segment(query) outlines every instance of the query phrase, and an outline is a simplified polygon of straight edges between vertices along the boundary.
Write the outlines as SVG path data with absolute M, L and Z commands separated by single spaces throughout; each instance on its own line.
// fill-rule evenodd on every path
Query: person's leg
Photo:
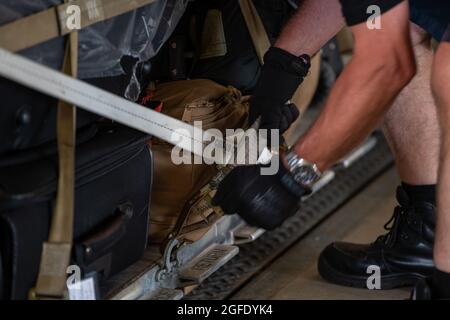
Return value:
M 450 275 L 450 86 L 450 42 L 443 42 L 439 47 L 435 57 L 433 69 L 432 86 L 434 95 L 438 106 L 442 140 L 441 147 L 439 175 L 438 200 L 438 212 L 436 236 L 434 255 L 435 262 L 437 269 Z M 450 283 L 447 281 L 447 294 L 447 298 L 450 298 Z
M 416 76 L 402 92 L 388 112 L 384 119 L 383 130 L 395 157 L 397 170 L 402 181 L 409 185 L 434 185 L 437 181 L 437 177 L 439 150 L 439 126 L 437 118 L 437 112 L 432 96 L 430 84 L 433 55 L 429 35 L 422 29 L 411 23 L 411 33 L 414 44 L 418 71 Z
M 450 78 L 450 26 L 439 47 L 435 56 L 432 72 L 432 88 L 438 111 L 441 133 L 440 163 L 439 164 L 438 208 L 435 245 L 434 250 L 434 258 L 436 270 L 432 277 L 418 282 L 412 292 L 411 298 L 415 300 L 444 299 L 450 299 L 450 92 L 449 88 Z
M 374 265 L 380 267 L 382 277 L 381 288 L 386 289 L 406 285 L 413 285 L 419 279 L 432 274 L 434 270 L 432 251 L 434 239 L 435 211 L 435 187 L 437 176 L 439 145 L 439 127 L 430 84 L 433 53 L 427 33 L 411 23 L 411 31 L 418 68 L 417 75 L 399 96 L 386 115 L 383 124 L 384 131 L 396 160 L 397 169 L 403 183 L 397 194 L 399 205 L 395 210 L 394 219 L 389 228 L 390 232 L 378 238 L 374 243 L 367 245 L 337 242 L 330 245 L 322 253 L 319 259 L 319 272 L 326 279 L 337 284 L 361 287 L 367 287 L 368 268 Z

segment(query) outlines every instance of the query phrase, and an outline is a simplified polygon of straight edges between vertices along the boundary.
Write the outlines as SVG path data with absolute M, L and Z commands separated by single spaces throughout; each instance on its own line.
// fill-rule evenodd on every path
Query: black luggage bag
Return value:
M 238 0 L 207 0 L 200 3 L 200 7 L 197 11 L 197 21 L 205 21 L 200 30 L 202 40 L 213 39 L 217 42 L 224 41 L 226 46 L 226 54 L 211 55 L 208 51 L 206 58 L 204 52 L 200 52 L 198 59 L 193 67 L 190 78 L 207 78 L 226 86 L 230 85 L 236 87 L 245 94 L 251 94 L 255 87 L 261 71 L 261 66 L 243 15 Z M 270 42 L 274 43 L 286 22 L 295 11 L 288 1 L 282 0 L 254 0 L 253 2 L 260 16 L 268 35 Z M 220 18 L 212 19 L 207 24 L 208 16 L 213 11 L 218 12 Z M 205 45 L 207 51 L 212 49 Z
M 140 258 L 146 246 L 148 225 L 150 194 L 152 179 L 152 157 L 148 142 L 148 136 L 134 130 L 109 124 L 90 126 L 78 133 L 76 153 L 76 171 L 74 237 L 72 264 L 79 266 L 84 274 L 94 271 L 98 273 L 100 279 L 105 279 L 117 273 Z M 47 240 L 56 194 L 58 170 L 58 157 L 55 144 L 14 154 L 14 156 L 0 158 L 0 299 L 26 299 L 29 291 L 35 284 L 39 267 L 42 243 Z
M 4 78 L 0 77 L 0 157 L 31 148 L 37 147 L 56 140 L 56 126 L 57 100 Z M 104 90 L 120 96 L 124 96 L 133 74 L 132 58 L 125 55 L 119 60 L 123 73 L 112 72 L 106 68 L 103 72 L 98 71 L 89 76 L 80 76 L 80 79 Z M 36 13 L 62 3 L 64 1 L 46 0 L 35 1 L 3 1 L 0 6 L 0 26 L 4 26 L 16 20 Z M 64 39 L 57 38 L 18 52 L 19 54 L 36 61 L 53 69 L 61 69 L 63 62 L 65 43 Z M 77 127 L 82 128 L 101 118 L 97 115 L 80 109 L 77 113 Z M 95 46 L 91 48 L 84 42 L 79 43 L 79 61 L 85 61 L 89 52 L 95 50 Z M 110 34 L 103 42 L 107 40 L 113 43 L 103 43 L 103 47 L 107 44 L 114 48 L 114 35 Z M 109 26 L 117 17 L 101 23 Z M 99 41 L 96 37 L 94 42 Z M 129 16 L 134 14 L 128 12 Z M 82 29 L 81 33 L 87 31 Z M 113 60 L 111 67 L 115 64 Z M 112 62 L 105 58 L 107 62 Z
M 8 80 L 0 77 L 0 93 L 2 97 L 0 115 L 0 157 L 4 155 L 31 148 L 41 146 L 56 139 L 56 128 L 57 100 L 28 88 Z M 119 76 L 90 79 L 85 79 L 85 81 L 95 86 L 123 97 L 127 85 L 131 76 L 128 74 Z M 77 115 L 77 127 L 81 128 L 90 124 L 100 118 L 99 116 L 80 109 Z

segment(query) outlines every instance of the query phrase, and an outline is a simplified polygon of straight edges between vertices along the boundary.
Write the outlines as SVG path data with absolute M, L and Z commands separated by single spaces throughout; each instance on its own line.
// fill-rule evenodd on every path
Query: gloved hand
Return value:
M 259 227 L 268 230 L 272 230 L 279 226 L 289 217 L 296 213 L 299 207 L 300 199 L 302 196 L 307 195 L 310 191 L 299 185 L 293 178 L 290 172 L 289 172 L 280 161 L 280 167 L 277 175 L 261 175 L 261 165 L 245 166 L 238 167 L 232 170 L 219 185 L 218 191 L 212 201 L 213 205 L 221 207 L 225 214 L 238 214 L 250 225 Z
M 252 125 L 261 115 L 261 129 L 279 129 L 281 134 L 285 132 L 294 121 L 298 118 L 299 114 L 297 107 L 293 104 L 286 104 L 291 98 L 308 73 L 310 68 L 310 58 L 307 54 L 297 57 L 279 48 L 271 47 L 264 57 L 264 65 L 261 72 L 260 78 L 250 101 L 250 111 L 249 120 Z
M 259 128 L 262 129 L 280 129 L 280 136 L 287 131 L 293 122 L 297 120 L 300 115 L 300 113 L 296 105 L 292 103 L 280 103 L 269 98 L 265 97 L 255 97 L 257 96 L 251 98 L 250 109 L 250 123 L 254 123 L 259 116 L 261 116 L 261 122 Z

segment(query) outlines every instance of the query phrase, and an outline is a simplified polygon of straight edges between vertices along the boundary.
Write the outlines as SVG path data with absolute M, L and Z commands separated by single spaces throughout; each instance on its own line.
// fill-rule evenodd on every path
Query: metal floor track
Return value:
M 239 254 L 184 298 L 186 300 L 221 300 L 229 298 L 256 274 L 268 265 L 281 254 L 315 227 L 324 219 L 335 211 L 361 189 L 386 170 L 392 166 L 393 160 L 386 141 L 380 133 L 378 137 L 378 142 L 374 148 L 360 159 L 347 168 L 338 170 L 334 179 L 322 189 L 303 202 L 300 211 L 279 228 L 271 232 L 267 232 L 254 242 L 246 244 L 240 246 Z

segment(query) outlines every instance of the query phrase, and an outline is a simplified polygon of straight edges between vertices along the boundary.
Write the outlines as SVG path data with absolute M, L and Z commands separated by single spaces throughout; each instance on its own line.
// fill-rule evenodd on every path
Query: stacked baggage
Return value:
M 73 255 L 71 264 L 80 267 L 84 274 L 96 271 L 101 280 L 117 273 L 139 259 L 146 245 L 149 205 L 152 177 L 152 155 L 147 144 L 148 136 L 122 126 L 107 124 L 100 125 L 95 124 L 79 131 L 78 138 L 76 164 Z M 0 196 L 0 232 L 1 236 L 0 251 L 2 266 L 0 276 L 2 286 L 1 299 L 25 299 L 35 283 L 39 268 L 42 245 L 48 238 L 57 187 L 58 171 L 58 154 L 53 142 L 47 146 L 24 151 L 2 158 L 0 168 L 1 191 Z
M 140 258 L 147 244 L 149 214 L 153 169 L 153 161 L 148 135 L 119 125 L 88 112 L 78 111 L 76 119 L 76 155 L 74 171 L 74 206 L 70 264 L 80 269 L 83 277 L 90 274 L 101 282 L 129 266 Z M 36 284 L 39 271 L 43 267 L 42 256 L 51 232 L 55 233 L 54 210 L 61 186 L 57 181 L 61 171 L 61 145 L 57 143 L 59 101 L 0 77 L 0 91 L 3 97 L 0 116 L 0 299 L 26 299 Z M 174 0 L 148 1 L 121 1 L 124 14 L 83 29 L 79 32 L 78 57 L 78 77 L 94 85 L 117 95 L 135 99 L 140 92 L 140 77 L 144 77 L 147 60 L 158 51 L 184 10 L 185 4 Z M 45 1 L 18 1 L 0 4 L 0 46 L 15 51 L 17 43 L 9 40 L 16 31 L 17 38 L 23 30 L 14 28 L 14 24 L 28 23 L 33 36 L 33 18 L 43 14 L 50 14 L 63 6 L 62 1 L 49 0 Z M 55 69 L 62 69 L 68 37 L 57 37 L 43 43 L 33 43 L 37 38 L 30 37 L 30 47 L 20 48 L 19 54 Z M 94 9 L 101 10 L 105 18 L 110 12 L 112 0 Z M 75 2 L 83 8 L 92 9 L 92 0 Z M 48 24 L 53 21 L 41 21 L 35 28 Z M 161 22 L 157 26 L 153 25 L 156 20 Z M 56 295 L 47 298 L 61 298 Z
M 191 124 L 199 120 L 203 121 L 203 129 L 234 129 L 247 127 L 248 97 L 252 93 L 262 66 L 261 58 L 279 34 L 284 23 L 294 11 L 289 1 L 269 0 L 199 0 L 195 1 L 165 0 L 76 0 L 87 8 L 85 13 L 101 21 L 81 29 L 78 33 L 78 78 L 112 93 L 154 108 L 169 116 Z M 81 269 L 83 278 L 105 281 L 139 260 L 149 242 L 165 245 L 174 233 L 181 242 L 196 242 L 221 218 L 221 213 L 192 201 L 205 190 L 211 191 L 215 186 L 211 182 L 223 170 L 213 165 L 174 165 L 170 159 L 171 146 L 167 143 L 85 111 L 77 110 L 75 145 L 73 227 L 71 231 L 70 265 Z M 4 96 L 0 117 L 0 299 L 26 299 L 48 266 L 43 258 L 47 244 L 53 233 L 61 188 L 62 165 L 66 159 L 61 151 L 60 101 L 0 77 L 0 92 Z M 19 49 L 21 55 L 53 68 L 65 71 L 73 33 L 62 33 L 48 40 Z M 45 0 L 37 2 L 23 0 L 0 5 L 0 37 L 16 21 L 62 6 L 62 0 Z M 314 60 L 310 76 L 293 98 L 302 111 L 309 105 L 316 90 L 321 60 L 319 54 Z M 122 9 L 131 4 L 125 13 L 103 21 L 110 12 L 106 9 L 91 13 L 98 6 L 115 3 Z M 18 44 L 5 38 L 0 39 L 0 47 Z M 259 39 L 252 28 L 258 29 Z

